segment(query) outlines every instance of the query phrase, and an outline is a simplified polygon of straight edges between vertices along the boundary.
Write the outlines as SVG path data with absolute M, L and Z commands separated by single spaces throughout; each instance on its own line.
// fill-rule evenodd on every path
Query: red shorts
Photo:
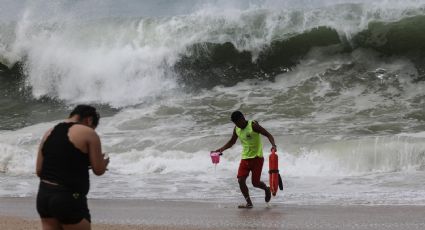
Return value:
M 251 170 L 252 174 L 252 176 L 251 174 L 253 184 L 257 184 L 260 180 L 264 161 L 264 158 L 256 157 L 257 158 L 247 159 L 241 159 L 239 167 L 237 177 L 238 178 L 248 177 Z

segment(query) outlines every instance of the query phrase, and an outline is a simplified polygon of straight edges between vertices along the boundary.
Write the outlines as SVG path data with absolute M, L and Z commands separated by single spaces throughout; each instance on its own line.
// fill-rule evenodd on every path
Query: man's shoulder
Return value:
M 260 132 L 260 127 L 261 127 L 258 122 L 259 121 L 253 120 L 252 121 L 252 125 L 251 123 L 252 130 L 258 133 Z
M 253 126 L 258 126 L 259 124 L 259 122 L 255 120 L 251 120 L 252 127 Z

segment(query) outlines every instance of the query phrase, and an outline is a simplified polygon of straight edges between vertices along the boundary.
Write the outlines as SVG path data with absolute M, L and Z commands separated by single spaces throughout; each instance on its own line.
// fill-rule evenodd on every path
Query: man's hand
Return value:
M 276 152 L 277 152 L 277 148 L 276 145 L 272 145 L 271 152 L 275 151 Z
M 221 153 L 218 155 L 223 155 L 222 151 L 220 150 L 222 149 L 218 149 L 210 152 L 216 152 Z

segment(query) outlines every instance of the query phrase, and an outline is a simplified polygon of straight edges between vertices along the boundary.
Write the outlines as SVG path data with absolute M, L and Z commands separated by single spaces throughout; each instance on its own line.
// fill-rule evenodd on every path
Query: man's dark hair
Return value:
M 93 125 L 96 128 L 99 122 L 100 116 L 99 114 L 93 106 L 81 104 L 82 105 L 77 105 L 70 114 L 69 117 L 71 117 L 75 115 L 79 115 L 80 119 L 80 121 L 85 118 L 90 117 L 92 117 Z
M 241 119 L 244 119 L 244 115 L 239 111 L 236 111 L 232 113 L 231 116 L 231 121 L 234 122 L 235 122 Z

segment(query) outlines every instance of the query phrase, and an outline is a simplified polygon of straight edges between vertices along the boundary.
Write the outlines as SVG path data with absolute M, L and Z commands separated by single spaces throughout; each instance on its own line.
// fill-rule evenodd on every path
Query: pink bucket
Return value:
M 210 153 L 211 159 L 213 164 L 218 164 L 220 160 L 220 157 L 221 153 L 219 152 L 212 152 Z

